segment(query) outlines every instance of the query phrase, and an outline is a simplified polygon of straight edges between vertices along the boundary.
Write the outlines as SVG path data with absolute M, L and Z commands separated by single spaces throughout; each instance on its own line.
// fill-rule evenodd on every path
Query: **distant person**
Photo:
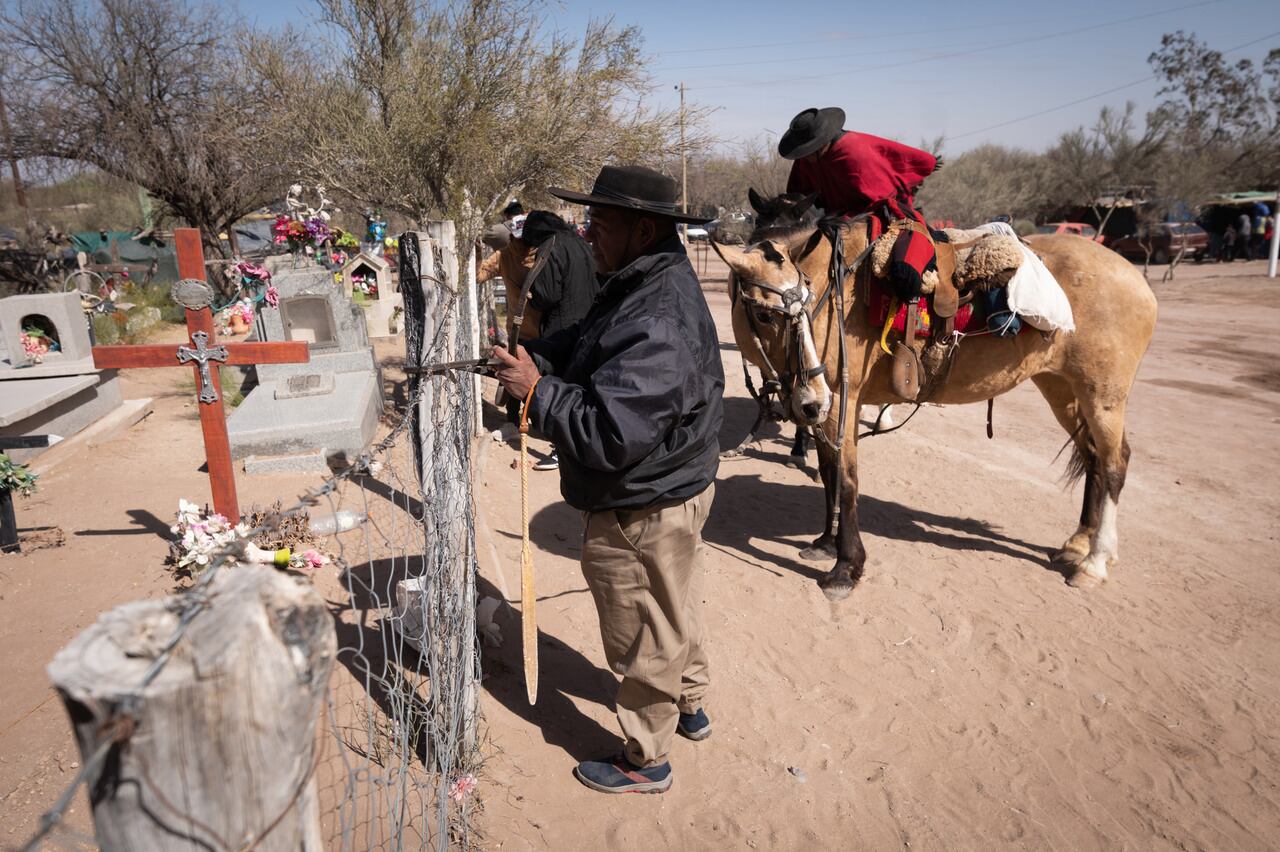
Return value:
M 1254 217 L 1251 243 L 1250 248 L 1250 254 L 1253 259 L 1261 259 L 1266 257 L 1266 249 L 1264 245 L 1265 219 L 1266 217 L 1265 212 L 1259 212 Z M 1266 210 L 1265 206 L 1262 210 Z
M 1236 244 L 1238 253 L 1246 260 L 1252 259 L 1251 254 L 1252 228 L 1251 218 L 1247 212 L 1242 212 L 1237 219 L 1236 228 Z
M 1222 252 L 1221 259 L 1227 262 L 1232 262 L 1235 258 L 1235 254 L 1237 237 L 1237 233 L 1234 226 L 1228 225 L 1223 234 L 1222 243 Z

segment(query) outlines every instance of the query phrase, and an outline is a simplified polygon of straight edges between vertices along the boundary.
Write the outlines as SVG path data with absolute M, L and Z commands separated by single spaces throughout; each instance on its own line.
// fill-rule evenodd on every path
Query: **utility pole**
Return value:
M 681 202 L 682 213 L 688 214 L 687 195 L 687 161 L 685 135 L 685 86 L 683 82 L 679 83 L 680 98 L 680 111 L 679 115 L 682 183 Z
M 1268 278 L 1273 278 L 1277 277 L 1277 266 L 1280 255 L 1280 228 L 1277 228 L 1277 224 L 1280 220 L 1280 190 L 1278 190 L 1272 208 L 1272 228 L 1273 232 L 1269 248 Z

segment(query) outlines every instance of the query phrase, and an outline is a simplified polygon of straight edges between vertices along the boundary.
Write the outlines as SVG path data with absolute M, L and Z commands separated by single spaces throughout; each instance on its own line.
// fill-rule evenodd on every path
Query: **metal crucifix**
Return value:
M 218 401 L 219 395 L 214 387 L 209 365 L 209 360 L 226 363 L 228 356 L 228 351 L 225 345 L 206 347 L 210 336 L 204 331 L 195 331 L 190 335 L 195 347 L 179 346 L 177 350 L 178 361 L 183 364 L 193 361 L 197 361 L 200 380 L 199 399 L 200 403 L 211 404 Z

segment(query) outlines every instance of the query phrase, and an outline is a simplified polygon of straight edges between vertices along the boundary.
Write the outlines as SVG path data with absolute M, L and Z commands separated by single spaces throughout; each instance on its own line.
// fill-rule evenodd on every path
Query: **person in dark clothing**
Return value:
M 531 306 L 538 316 L 539 337 L 548 337 L 574 325 L 587 314 L 599 290 L 596 266 L 590 245 L 556 214 L 537 209 L 526 217 L 521 238 L 533 253 L 535 270 L 546 254 L 547 261 L 530 283 L 529 298 Z M 553 449 L 550 455 L 534 464 L 535 470 L 553 470 L 559 467 L 559 454 Z
M 550 188 L 554 196 L 591 207 L 587 236 L 605 283 L 583 321 L 511 352 L 495 347 L 498 379 L 509 392 L 526 400 L 530 424 L 549 436 L 561 456 L 561 493 L 586 519 L 581 565 L 598 610 L 606 660 L 622 678 L 617 697 L 617 714 L 626 742 L 622 755 L 579 763 L 574 775 L 587 786 L 603 792 L 663 792 L 671 786 L 672 772 L 667 755 L 674 734 L 701 741 L 712 732 L 703 704 L 709 682 L 701 618 L 702 528 L 711 504 L 718 461 L 724 381 L 716 329 L 697 278 L 675 231 L 675 223 L 705 221 L 677 213 L 675 181 L 642 167 L 604 167 L 589 194 Z
M 539 337 L 548 337 L 578 322 L 587 314 L 599 290 L 595 262 L 590 245 L 556 214 L 537 209 L 527 217 L 523 230 L 523 241 L 535 250 L 535 264 L 541 260 L 544 252 L 549 255 L 545 267 L 531 284 L 530 297 L 532 305 L 539 313 Z

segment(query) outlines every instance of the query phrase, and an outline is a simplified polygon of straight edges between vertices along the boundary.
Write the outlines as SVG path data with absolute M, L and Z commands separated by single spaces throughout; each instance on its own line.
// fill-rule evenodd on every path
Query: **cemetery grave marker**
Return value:
M 100 368 L 162 367 L 191 365 L 199 388 L 199 411 L 215 510 L 234 523 L 240 516 L 238 508 L 228 435 L 218 371 L 210 368 L 210 361 L 232 365 L 306 362 L 309 357 L 306 342 L 267 343 L 250 342 L 213 345 L 215 340 L 211 304 L 214 293 L 206 282 L 200 234 L 196 228 L 175 229 L 180 280 L 173 286 L 172 295 L 185 309 L 191 346 L 163 344 L 92 347 L 94 363 Z

